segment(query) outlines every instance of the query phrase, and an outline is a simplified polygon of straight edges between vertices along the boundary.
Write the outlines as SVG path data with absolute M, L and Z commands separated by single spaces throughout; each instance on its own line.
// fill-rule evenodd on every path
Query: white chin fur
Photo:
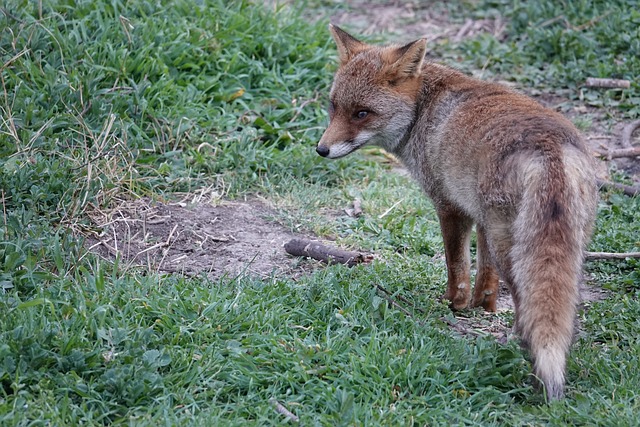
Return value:
M 339 143 L 341 144 L 336 144 L 330 147 L 330 149 L 328 157 L 333 159 L 338 158 L 345 156 L 355 150 L 356 146 L 350 144 L 344 143 Z
M 342 157 L 347 155 L 366 144 L 370 139 L 374 135 L 370 132 L 363 131 L 355 138 L 352 143 L 347 143 L 345 142 L 336 144 L 330 147 L 330 151 L 328 157 L 333 159 Z

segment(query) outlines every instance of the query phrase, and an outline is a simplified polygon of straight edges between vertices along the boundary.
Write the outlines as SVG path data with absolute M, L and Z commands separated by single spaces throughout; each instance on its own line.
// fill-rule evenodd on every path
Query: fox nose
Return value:
M 316 149 L 316 151 L 319 155 L 323 157 L 327 157 L 330 151 L 329 147 L 318 145 Z

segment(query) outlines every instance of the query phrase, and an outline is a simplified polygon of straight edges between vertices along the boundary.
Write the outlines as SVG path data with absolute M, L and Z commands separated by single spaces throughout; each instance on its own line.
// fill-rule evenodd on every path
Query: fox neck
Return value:
M 408 124 L 400 123 L 396 126 L 392 126 L 393 130 L 389 132 L 390 134 L 384 136 L 378 144 L 380 146 L 387 151 L 397 156 L 402 156 L 414 130 L 416 123 L 421 114 L 422 106 L 420 98 L 419 96 L 412 113 Z M 402 123 L 404 120 L 400 120 Z
M 421 79 L 421 83 L 415 97 L 415 102 L 412 114 L 408 125 L 401 125 L 397 127 L 398 131 L 395 137 L 385 138 L 379 145 L 405 162 L 410 161 L 413 157 L 413 150 L 409 145 L 411 140 L 416 132 L 416 124 L 420 119 L 430 115 L 429 110 L 431 110 L 433 105 L 433 100 L 437 98 L 437 94 L 440 90 L 440 81 L 429 76 L 431 64 L 424 64 Z
M 387 142 L 382 147 L 399 158 L 402 162 L 413 175 L 420 175 L 424 173 L 425 162 L 423 158 L 429 151 L 423 145 L 432 138 L 432 133 L 439 121 L 437 113 L 439 102 L 452 87 L 452 79 L 458 81 L 471 79 L 459 71 L 436 63 L 425 63 L 422 70 L 422 86 L 416 97 L 415 106 L 411 122 L 401 137 Z
M 403 129 L 399 125 L 398 136 L 384 139 L 380 144 L 382 148 L 401 158 L 405 156 L 407 150 L 407 146 L 414 132 L 414 129 L 418 120 L 422 113 L 423 105 L 420 94 L 416 101 L 416 103 L 409 124 Z

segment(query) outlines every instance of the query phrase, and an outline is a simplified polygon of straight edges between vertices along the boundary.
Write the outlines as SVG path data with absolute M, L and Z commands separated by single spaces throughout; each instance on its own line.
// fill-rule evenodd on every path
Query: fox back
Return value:
M 396 155 L 434 203 L 443 236 L 448 274 L 447 289 L 444 296 L 455 311 L 476 305 L 495 312 L 499 278 L 510 288 L 515 307 L 515 328 L 532 357 L 534 374 L 551 400 L 563 396 L 566 359 L 572 340 L 584 248 L 591 234 L 597 201 L 593 159 L 576 128 L 561 115 L 502 85 L 480 81 L 443 65 L 425 62 L 426 41 L 418 40 L 403 46 L 372 46 L 362 42 L 335 26 L 329 27 L 337 44 L 340 64 L 331 89 L 329 110 L 330 122 L 316 149 L 321 156 L 338 159 L 366 145 L 377 145 Z M 477 234 L 477 274 L 472 295 L 469 251 L 471 230 L 475 223 Z

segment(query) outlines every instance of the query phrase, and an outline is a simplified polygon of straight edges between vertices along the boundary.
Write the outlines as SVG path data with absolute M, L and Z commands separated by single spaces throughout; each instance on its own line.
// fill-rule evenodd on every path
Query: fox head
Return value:
M 403 46 L 374 46 L 363 43 L 336 26 L 330 25 L 330 31 L 337 45 L 340 63 L 331 89 L 329 108 L 330 123 L 317 146 L 316 150 L 319 155 L 330 158 L 342 157 L 367 144 L 374 144 L 393 152 L 395 148 L 407 133 L 414 121 L 417 100 L 422 84 L 422 76 L 421 71 L 426 49 L 426 41 L 421 39 Z

